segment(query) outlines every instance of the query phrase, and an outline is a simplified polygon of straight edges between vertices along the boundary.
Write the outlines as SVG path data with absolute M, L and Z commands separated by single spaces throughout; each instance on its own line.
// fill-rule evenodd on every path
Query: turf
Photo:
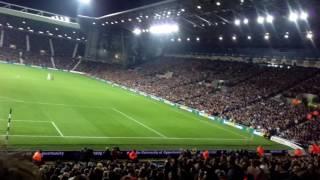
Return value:
M 9 64 L 0 64 L 0 124 L 1 144 L 5 147 L 4 135 L 7 128 L 7 120 L 9 109 L 13 108 L 13 116 L 7 148 L 18 150 L 31 150 L 39 148 L 46 150 L 78 150 L 83 147 L 89 147 L 97 149 L 104 149 L 105 147 L 118 146 L 122 149 L 130 149 L 149 150 L 158 149 L 177 150 L 181 148 L 216 149 L 255 149 L 259 144 L 268 149 L 288 149 L 286 147 L 257 136 L 253 136 L 247 132 L 206 119 L 193 114 L 162 103 L 81 75 L 58 71 L 53 71 Z M 46 78 L 49 71 L 54 74 L 54 80 L 49 82 Z

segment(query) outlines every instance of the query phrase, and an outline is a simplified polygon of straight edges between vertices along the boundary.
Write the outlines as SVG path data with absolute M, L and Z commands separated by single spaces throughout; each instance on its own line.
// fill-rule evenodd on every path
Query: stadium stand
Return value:
M 43 165 L 38 165 L 39 171 L 35 165 L 31 165 L 29 161 L 16 162 L 18 158 L 14 157 L 9 157 L 15 161 L 3 161 L 5 156 L 2 156 L 1 162 L 1 169 L 0 173 L 2 177 L 9 179 L 27 179 L 56 180 L 73 179 L 96 180 L 115 180 L 119 179 L 123 180 L 136 179 L 169 179 L 184 180 L 191 179 L 214 180 L 231 179 L 229 180 L 258 179 L 318 179 L 320 174 L 319 169 L 319 156 L 312 156 L 304 157 L 276 156 L 266 155 L 262 157 L 245 151 L 217 151 L 216 153 L 205 156 L 201 153 L 193 151 L 183 151 L 176 157 L 168 157 L 163 160 L 149 160 L 135 161 L 118 159 L 110 155 L 114 152 L 107 150 L 103 159 L 97 160 L 90 159 L 79 161 L 62 161 L 48 162 Z M 4 169 L 12 169 L 9 173 L 4 171 Z

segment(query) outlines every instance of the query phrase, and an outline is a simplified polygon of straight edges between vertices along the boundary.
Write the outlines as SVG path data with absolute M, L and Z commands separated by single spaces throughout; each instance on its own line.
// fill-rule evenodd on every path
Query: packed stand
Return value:
M 297 179 L 320 179 L 320 157 L 317 155 L 305 155 L 296 152 L 292 155 L 273 155 L 258 151 L 257 153 L 250 153 L 246 151 L 218 151 L 214 153 L 210 153 L 207 151 L 200 152 L 192 151 L 182 151 L 180 155 L 164 159 L 152 160 L 139 160 L 139 156 L 133 160 L 127 160 L 114 158 L 110 155 L 98 160 L 91 159 L 74 161 L 56 161 L 44 163 L 36 166 L 22 160 L 15 158 L 8 158 L 0 157 L 0 163 L 1 169 L 0 173 L 4 179 L 13 179 L 14 176 L 17 179 L 62 180 L 78 179 L 81 180 L 124 180 L 141 179 L 164 180 L 191 180 L 195 179 L 208 180 L 241 180 L 246 179 L 250 180 L 259 179 L 263 180 L 274 179 L 280 180 Z M 1 170 L 12 169 L 6 173 Z M 113 153 L 109 151 L 106 153 Z

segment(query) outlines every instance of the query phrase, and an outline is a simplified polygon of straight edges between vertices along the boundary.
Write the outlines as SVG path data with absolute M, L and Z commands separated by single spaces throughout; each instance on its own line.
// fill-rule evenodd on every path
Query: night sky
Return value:
M 129 9 L 161 1 L 163 0 L 91 0 L 91 4 L 88 6 L 79 6 L 79 0 L 2 0 L 9 3 L 25 6 L 28 7 L 47 11 L 63 15 L 74 17 L 78 14 L 86 15 L 91 16 L 100 16 L 112 13 Z

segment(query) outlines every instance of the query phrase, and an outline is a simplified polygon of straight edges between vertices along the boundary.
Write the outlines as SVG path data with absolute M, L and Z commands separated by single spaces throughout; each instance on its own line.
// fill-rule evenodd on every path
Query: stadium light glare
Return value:
M 249 22 L 249 21 L 246 17 L 243 21 L 243 23 L 247 25 Z
M 303 11 L 303 12 L 300 13 L 300 19 L 306 21 L 307 20 L 309 16 L 308 13 Z
M 236 26 L 240 26 L 241 22 L 240 19 L 235 19 L 234 23 Z
M 270 37 L 269 33 L 266 33 L 264 37 L 265 40 L 269 40 L 270 38 Z
M 179 30 L 179 26 L 176 24 L 163 24 L 159 25 L 154 25 L 149 28 L 151 33 L 154 34 L 166 34 L 177 33 Z
M 273 23 L 274 19 L 274 16 L 270 15 L 267 15 L 266 20 L 267 23 Z
M 263 24 L 265 20 L 265 18 L 261 16 L 260 15 L 257 19 L 258 24 Z
M 295 12 L 291 12 L 289 16 L 289 21 L 294 22 L 296 22 L 297 21 L 299 17 L 297 13 Z
M 312 38 L 313 40 L 313 32 L 312 31 L 308 31 L 306 35 L 306 38 L 311 40 Z
M 83 4 L 87 5 L 91 3 L 91 0 L 79 0 L 80 3 Z
M 235 35 L 233 35 L 232 38 L 233 41 L 236 41 L 237 40 L 237 36 Z
M 247 35 L 247 39 L 250 40 L 253 38 L 249 35 L 248 37 Z
M 289 39 L 289 34 L 285 34 L 284 37 L 285 39 Z
M 221 37 L 220 35 L 219 40 L 222 41 L 223 39 L 222 35 Z
M 142 33 L 141 29 L 137 28 L 136 27 L 133 31 L 134 34 L 136 35 L 140 35 Z

